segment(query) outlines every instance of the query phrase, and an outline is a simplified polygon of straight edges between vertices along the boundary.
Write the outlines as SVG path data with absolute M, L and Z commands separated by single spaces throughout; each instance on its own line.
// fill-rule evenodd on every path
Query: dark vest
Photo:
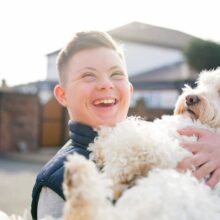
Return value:
M 89 153 L 90 153 L 87 149 L 88 145 L 92 142 L 97 134 L 92 128 L 82 124 L 74 122 L 69 122 L 70 135 L 70 139 L 57 153 L 42 169 L 37 176 L 35 184 L 32 193 L 32 197 L 31 212 L 33 220 L 37 220 L 37 208 L 39 197 L 42 187 L 48 187 L 58 194 L 61 197 L 65 200 L 62 188 L 63 177 L 64 173 L 64 164 L 67 155 L 75 153 L 81 154 L 87 158 L 89 158 Z

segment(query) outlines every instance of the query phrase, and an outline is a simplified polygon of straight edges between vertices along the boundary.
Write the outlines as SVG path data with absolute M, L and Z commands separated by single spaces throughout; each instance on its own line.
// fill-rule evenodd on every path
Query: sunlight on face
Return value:
M 133 89 L 129 82 L 124 61 L 119 56 L 115 51 L 107 48 L 94 49 L 84 50 L 75 54 L 73 58 L 69 62 L 66 70 L 67 76 L 67 81 L 64 87 L 65 95 L 65 105 L 69 112 L 71 119 L 94 127 L 101 125 L 106 125 L 113 126 L 118 122 L 123 120 L 126 118 L 129 106 L 131 93 Z

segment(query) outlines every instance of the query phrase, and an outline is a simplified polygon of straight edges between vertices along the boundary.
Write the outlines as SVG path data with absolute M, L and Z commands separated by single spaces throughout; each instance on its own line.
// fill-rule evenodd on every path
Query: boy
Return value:
M 93 129 L 101 125 L 113 126 L 126 118 L 129 106 L 130 98 L 133 88 L 128 79 L 125 61 L 122 54 L 117 46 L 110 36 L 106 33 L 94 31 L 88 32 L 81 32 L 76 35 L 59 54 L 57 61 L 59 73 L 60 82 L 54 89 L 54 94 L 59 103 L 67 108 L 70 118 L 69 128 L 71 141 L 66 144 L 44 167 L 38 175 L 32 194 L 32 216 L 34 220 L 39 219 L 47 215 L 57 218 L 61 216 L 64 203 L 64 197 L 62 189 L 62 185 L 64 168 L 64 162 L 67 155 L 76 152 L 89 158 L 88 144 L 94 140 L 96 133 Z M 220 178 L 220 137 L 207 131 L 192 130 L 190 127 L 179 131 L 182 135 L 189 135 L 196 134 L 199 138 L 198 142 L 190 144 L 188 143 L 182 143 L 183 146 L 195 154 L 190 158 L 186 158 L 183 162 L 179 164 L 179 169 L 184 170 L 199 164 L 198 168 L 195 172 L 195 176 L 199 179 L 211 174 L 208 184 L 212 187 L 217 184 Z
M 88 144 L 94 140 L 96 133 L 93 129 L 101 125 L 113 126 L 126 118 L 129 106 L 130 98 L 133 91 L 133 87 L 129 81 L 124 58 L 123 55 L 114 41 L 108 34 L 96 31 L 89 32 L 81 32 L 76 35 L 59 54 L 57 61 L 57 65 L 59 72 L 60 83 L 54 89 L 54 94 L 59 103 L 67 108 L 70 118 L 69 126 L 71 135 L 71 142 L 67 143 L 55 156 L 52 160 L 47 163 L 38 175 L 33 191 L 32 210 L 31 210 L 33 219 L 39 219 L 47 215 L 57 218 L 61 216 L 64 203 L 64 196 L 62 190 L 62 185 L 64 168 L 63 164 L 67 155 L 76 152 L 83 155 L 89 159 L 89 153 L 87 149 Z

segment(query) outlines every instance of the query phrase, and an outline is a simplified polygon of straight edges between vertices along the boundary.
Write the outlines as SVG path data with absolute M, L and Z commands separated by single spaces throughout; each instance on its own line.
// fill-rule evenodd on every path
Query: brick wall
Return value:
M 24 94 L 20 94 L 12 92 L 4 92 L 0 91 L 0 152 L 9 151 L 18 151 L 33 150 L 38 148 L 39 136 L 39 129 L 40 107 L 39 100 L 37 95 Z

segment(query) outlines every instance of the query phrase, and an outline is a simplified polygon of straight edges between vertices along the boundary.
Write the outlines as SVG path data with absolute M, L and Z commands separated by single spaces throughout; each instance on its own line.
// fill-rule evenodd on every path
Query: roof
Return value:
M 54 54 L 58 54 L 59 53 L 61 49 L 57 49 L 57 50 L 51 52 L 47 54 L 46 55 L 46 56 L 50 56 Z
M 175 63 L 153 69 L 149 71 L 145 71 L 141 73 L 134 75 L 130 77 L 129 78 L 131 82 L 145 82 L 164 81 L 171 81 L 180 80 L 184 80 L 180 73 L 180 67 L 183 63 L 183 61 L 181 62 L 182 61 Z
M 172 89 L 177 90 L 181 91 L 181 90 L 185 85 L 186 84 L 192 86 L 190 87 L 194 87 L 195 85 L 195 80 L 190 79 L 186 80 L 188 79 L 184 80 L 180 80 L 170 81 L 164 81 L 146 82 L 136 82 L 132 83 L 133 87 L 134 87 L 134 91 L 147 90 L 174 90 Z
M 180 31 L 170 29 L 138 22 L 132 22 L 117 28 L 108 31 L 108 32 L 111 36 L 120 40 L 128 41 L 147 44 L 160 46 L 173 48 L 182 50 L 191 40 L 195 39 L 197 38 L 193 36 Z M 54 51 L 47 54 L 47 56 L 50 55 L 58 53 L 60 51 L 59 49 Z
M 190 41 L 196 38 L 194 36 L 184 33 L 180 31 L 170 29 L 156 26 L 142 23 L 138 22 L 132 22 L 128 24 L 114 29 L 107 32 L 115 38 L 117 38 L 120 40 L 130 41 L 160 46 L 169 47 L 182 50 L 185 46 L 187 46 Z

